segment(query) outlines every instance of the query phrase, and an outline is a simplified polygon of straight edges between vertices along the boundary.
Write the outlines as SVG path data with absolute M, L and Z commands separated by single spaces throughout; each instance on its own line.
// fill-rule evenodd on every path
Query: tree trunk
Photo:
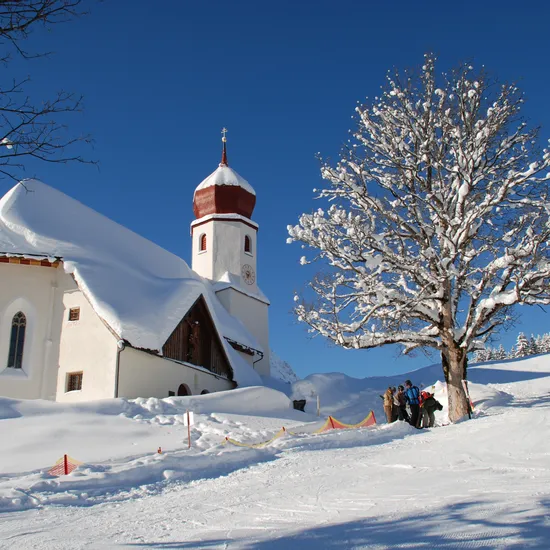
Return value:
M 448 412 L 450 421 L 455 422 L 468 414 L 468 401 L 461 381 L 466 379 L 467 354 L 458 346 L 449 347 L 442 351 L 442 364 L 447 384 L 448 400 Z

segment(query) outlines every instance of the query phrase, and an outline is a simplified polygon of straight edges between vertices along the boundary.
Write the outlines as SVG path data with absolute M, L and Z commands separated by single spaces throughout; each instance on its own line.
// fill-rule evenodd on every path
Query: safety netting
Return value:
M 373 411 L 369 411 L 371 412 L 360 422 L 356 424 L 347 424 L 338 420 L 331 416 L 329 416 L 323 425 L 315 431 L 308 434 L 307 435 L 311 435 L 320 434 L 332 430 L 367 428 L 376 425 L 376 419 Z M 230 443 L 237 446 L 251 448 L 262 448 L 267 446 L 284 435 L 306 435 L 305 433 L 293 432 L 288 430 L 283 426 L 273 437 L 265 441 L 253 443 L 247 443 L 238 441 L 229 437 L 225 437 L 223 443 L 224 444 Z
M 77 468 L 77 467 L 83 463 L 66 455 L 65 455 L 59 459 L 49 471 L 48 469 L 48 474 L 55 476 L 60 476 L 69 474 Z
M 324 425 L 313 433 L 322 433 L 330 430 L 339 429 L 355 429 L 364 428 L 372 426 L 376 424 L 375 416 L 373 411 L 370 411 L 369 415 L 360 422 L 356 424 L 347 424 L 340 421 L 331 416 L 328 417 Z

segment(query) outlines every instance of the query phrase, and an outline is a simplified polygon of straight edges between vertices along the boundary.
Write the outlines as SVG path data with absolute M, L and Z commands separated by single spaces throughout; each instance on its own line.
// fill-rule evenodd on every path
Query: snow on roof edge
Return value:
M 257 229 L 259 228 L 259 224 L 248 218 L 240 214 L 232 213 L 214 213 L 212 214 L 208 214 L 200 218 L 196 219 L 191 222 L 190 227 L 193 228 L 194 226 L 199 225 L 211 219 L 218 219 L 237 220 L 242 221 L 249 225 L 251 225 Z

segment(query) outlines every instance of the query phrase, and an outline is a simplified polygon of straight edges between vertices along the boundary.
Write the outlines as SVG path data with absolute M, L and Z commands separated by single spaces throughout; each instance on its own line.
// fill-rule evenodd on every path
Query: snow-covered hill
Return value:
M 298 376 L 297 376 L 292 368 L 289 363 L 280 358 L 272 349 L 270 352 L 270 362 L 271 376 L 284 382 L 288 383 L 292 383 L 298 380 Z
M 299 379 L 289 364 L 278 356 L 272 349 L 270 352 L 270 376 L 262 376 L 262 381 L 265 386 L 281 392 L 288 396 L 292 396 L 292 384 Z
M 309 434 L 321 421 L 311 414 L 294 411 L 287 396 L 268 388 L 248 388 L 226 393 L 186 398 L 114 400 L 78 405 L 0 399 L 0 457 L 0 548 L 20 549 L 143 548 L 240 548 L 244 549 L 333 548 L 547 548 L 550 537 L 550 441 L 546 435 L 550 424 L 550 355 L 470 367 L 471 389 L 476 406 L 476 419 L 420 432 L 400 422 L 368 429 Z M 294 393 L 321 395 L 322 416 L 331 413 L 345 421 L 357 422 L 372 408 L 380 407 L 379 392 L 410 377 L 416 384 L 434 385 L 439 396 L 444 397 L 438 366 L 405 375 L 357 380 L 338 374 L 314 375 L 294 384 Z M 84 463 L 71 475 L 55 479 L 44 472 L 65 452 Z M 247 443 L 270 439 L 283 425 L 300 435 L 285 435 L 263 450 L 223 444 L 225 435 Z M 192 429 L 193 448 L 187 449 L 187 430 L 182 423 L 186 407 L 196 411 L 196 426 Z

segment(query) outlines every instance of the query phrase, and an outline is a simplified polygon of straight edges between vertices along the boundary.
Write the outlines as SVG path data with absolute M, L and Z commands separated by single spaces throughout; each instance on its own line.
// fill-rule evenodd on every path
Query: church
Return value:
M 253 187 L 228 165 L 225 134 L 221 162 L 216 170 L 195 189 L 193 201 L 194 220 L 191 224 L 192 267 L 184 260 L 38 180 L 24 180 L 11 189 L 0 201 L 0 395 L 5 397 L 76 402 L 117 397 L 134 398 L 201 394 L 263 383 L 261 377 L 270 375 L 268 308 L 269 301 L 259 288 L 257 270 L 258 224 L 251 219 L 257 198 Z

